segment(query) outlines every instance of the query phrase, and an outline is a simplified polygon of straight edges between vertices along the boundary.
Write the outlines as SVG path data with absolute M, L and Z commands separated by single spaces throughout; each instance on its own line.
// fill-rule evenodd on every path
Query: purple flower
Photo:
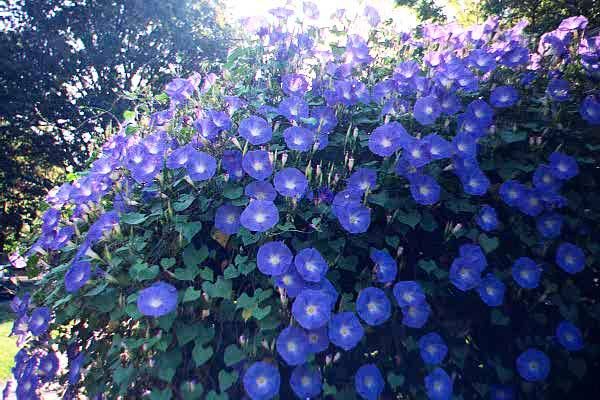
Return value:
M 305 333 L 302 329 L 292 326 L 290 326 L 283 329 L 279 335 L 276 342 L 276 347 L 279 354 L 288 365 L 293 366 L 303 364 L 306 360 L 309 354 L 308 345 L 308 341 Z
M 292 314 L 294 317 L 302 327 L 308 330 L 313 330 L 326 326 L 330 318 L 332 305 L 330 297 L 325 293 L 321 291 L 309 289 L 304 289 L 299 294 L 294 301 L 292 308 Z
M 368 287 L 361 290 L 356 301 L 356 310 L 361 319 L 371 326 L 381 325 L 388 320 L 391 314 L 391 303 L 385 294 L 381 289 L 373 287 Z
M 305 248 L 297 253 L 294 259 L 294 263 L 297 270 L 304 280 L 311 282 L 319 282 L 325 275 L 328 269 L 328 265 L 326 261 L 318 251 L 314 248 Z
M 216 161 L 214 157 L 207 153 L 198 151 L 195 151 L 190 154 L 186 167 L 188 174 L 193 181 L 204 181 L 209 179 L 213 177 L 216 171 Z
M 404 148 L 403 154 L 403 158 L 414 168 L 418 168 L 422 167 L 426 165 L 431 161 L 430 148 L 428 143 L 423 140 L 413 140 L 406 144 Z
M 494 55 L 489 53 L 484 50 L 480 49 L 474 49 L 469 56 L 469 64 L 484 73 L 489 72 L 496 68 L 496 64 Z
M 280 386 L 280 375 L 276 366 L 266 362 L 255 362 L 248 368 L 243 377 L 243 384 L 245 392 L 247 393 L 251 400 L 269 400 L 278 395 Z
M 306 17 L 310 19 L 318 19 L 319 17 L 319 9 L 317 5 L 313 2 L 309 1 L 305 1 L 304 3 L 303 1 L 303 12 Z M 304 396 L 298 395 L 299 398 L 313 397 L 317 395 L 309 396 Z
M 546 92 L 551 99 L 558 102 L 562 102 L 566 101 L 570 99 L 569 89 L 570 90 L 568 81 L 562 79 L 554 78 L 548 84 Z
M 565 321 L 560 322 L 556 329 L 556 337 L 559 342 L 566 350 L 571 351 L 577 351 L 582 350 L 584 346 L 582 333 L 575 325 L 570 322 L 565 320 Z
M 531 258 L 525 257 L 519 257 L 514 263 L 511 270 L 513 278 L 517 284 L 523 288 L 527 289 L 531 289 L 535 288 L 539 285 L 539 281 L 541 276 L 542 270 Z
M 329 133 L 337 126 L 338 122 L 335 112 L 335 110 L 330 107 L 324 106 L 316 106 L 311 109 L 310 114 L 311 117 L 316 119 L 316 124 L 310 124 L 309 127 L 314 130 L 318 133 Z
M 168 314 L 176 310 L 178 298 L 177 289 L 173 286 L 167 283 L 159 281 L 148 287 L 139 291 L 137 301 L 137 305 L 139 312 L 143 315 L 153 317 L 160 317 Z
M 274 201 L 277 195 L 277 193 L 275 189 L 270 183 L 262 181 L 253 181 L 246 186 L 244 191 L 245 195 L 253 199 L 259 200 L 270 201 Z
M 357 202 L 350 202 L 337 213 L 337 217 L 344 230 L 350 233 L 355 234 L 363 233 L 368 230 L 371 220 L 371 209 Z
M 32 311 L 28 324 L 30 332 L 35 336 L 40 336 L 47 332 L 49 324 L 51 317 L 49 308 L 45 307 L 38 307 Z
M 462 291 L 466 291 L 477 287 L 481 282 L 481 270 L 471 263 L 469 259 L 464 257 L 456 257 L 452 263 L 450 270 L 450 280 L 455 287 Z
M 332 316 L 329 322 L 329 328 L 328 332 L 330 341 L 337 346 L 347 351 L 355 347 L 360 341 L 364 335 L 364 330 L 355 314 L 351 312 L 342 312 Z
M 240 228 L 240 216 L 241 212 L 240 207 L 235 206 L 230 204 L 223 204 L 216 210 L 215 215 L 215 228 L 224 233 L 228 235 L 232 235 L 238 233 Z
M 288 148 L 298 151 L 303 152 L 309 151 L 312 147 L 314 143 L 314 134 L 308 129 L 296 126 L 292 126 L 285 129 L 283 133 L 284 140 Z
M 358 369 L 355 375 L 355 388 L 360 397 L 366 400 L 378 400 L 385 387 L 385 382 L 383 376 L 375 364 L 365 364 Z
M 519 97 L 518 91 L 514 87 L 510 86 L 497 86 L 492 92 L 490 96 L 490 102 L 494 107 L 501 108 L 509 107 L 515 104 Z
M 541 163 L 536 169 L 532 178 L 533 184 L 535 188 L 541 192 L 556 192 L 560 189 L 561 183 L 558 179 L 554 177 L 552 169 L 547 165 Z
M 292 298 L 296 297 L 304 288 L 304 281 L 295 268 L 289 268 L 286 272 L 280 275 L 275 276 L 275 285 L 279 288 L 285 289 L 288 296 Z
M 478 215 L 476 217 L 476 221 L 479 227 L 483 230 L 487 232 L 494 230 L 498 227 L 498 220 L 496 212 L 494 208 L 488 205 L 483 205 L 480 210 Z
M 545 238 L 552 239 L 556 238 L 560 235 L 562 227 L 563 221 L 563 217 L 559 214 L 550 212 L 540 215 L 536 220 L 536 227 L 541 236 Z
M 389 254 L 387 250 L 379 250 L 371 247 L 370 254 L 370 258 L 375 264 L 375 275 L 378 282 L 384 283 L 393 282 L 396 278 L 398 267 L 396 262 L 393 257 Z
M 525 187 L 522 197 L 518 200 L 517 206 L 520 211 L 530 216 L 537 216 L 544 210 L 544 206 L 542 198 L 539 192 Z
M 226 131 L 232 128 L 232 122 L 228 114 L 222 111 L 210 110 L 209 109 L 208 114 L 211 120 L 218 131 Z
M 510 386 L 496 385 L 491 385 L 490 390 L 490 400 L 515 400 L 514 388 Z
M 442 369 L 438 367 L 425 377 L 425 386 L 426 392 L 428 399 L 433 400 L 449 400 L 452 398 L 453 384 L 451 379 L 449 375 Z
M 378 12 L 376 8 L 366 5 L 363 11 L 363 15 L 367 18 L 368 23 L 373 27 L 376 27 L 380 22 L 380 17 Z
M 252 150 L 254 151 L 249 151 L 243 156 L 242 166 L 245 172 L 252 177 L 258 180 L 264 180 L 268 178 L 273 172 L 273 168 L 271 162 L 269 158 L 269 152 L 262 150 Z
M 484 303 L 491 307 L 494 307 L 502 305 L 505 291 L 505 284 L 492 274 L 490 272 L 482 279 L 480 285 L 477 289 L 480 297 Z
M 588 95 L 583 100 L 579 109 L 580 114 L 582 118 L 592 125 L 596 125 L 600 124 L 600 101 L 593 95 Z
M 440 104 L 437 99 L 433 96 L 426 96 L 419 99 L 415 102 L 413 111 L 414 113 L 414 117 L 420 124 L 425 125 L 430 125 L 434 124 L 437 119 L 440 115 L 442 111 Z
M 162 168 L 162 156 L 156 156 L 152 155 L 147 151 L 146 147 L 141 144 L 129 148 L 127 152 L 127 166 L 136 182 L 142 184 L 151 182 L 160 171 Z M 84 190 L 93 191 L 92 186 L 86 189 L 85 185 L 81 185 L 80 191 Z
M 440 186 L 434 178 L 426 174 L 415 173 L 409 177 L 411 195 L 416 202 L 422 205 L 430 205 L 435 204 L 439 200 L 440 192 Z
M 441 364 L 444 359 L 447 355 L 448 349 L 442 337 L 438 333 L 432 332 L 421 337 L 418 342 L 421 357 L 426 364 L 436 365 Z
M 399 122 L 392 122 L 378 127 L 370 134 L 368 145 L 371 152 L 377 155 L 384 157 L 390 156 L 400 148 L 413 139 Z
M 320 370 L 314 367 L 310 367 L 305 364 L 294 368 L 290 378 L 290 385 L 295 395 L 300 399 L 309 399 L 318 397 L 322 389 L 322 378 Z
M 84 261 L 75 261 L 71 266 L 65 275 L 65 285 L 67 292 L 71 293 L 76 292 L 86 284 L 90 278 L 91 274 L 91 263 Z
M 191 155 L 194 151 L 193 146 L 189 145 L 185 145 L 174 150 L 168 157 L 166 162 L 166 166 L 171 169 L 175 169 L 185 167 Z
M 242 226 L 251 231 L 258 232 L 264 232 L 276 225 L 279 220 L 279 212 L 274 203 L 270 201 L 252 200 L 241 214 L 240 219 Z
M 306 92 L 308 88 L 308 83 L 307 78 L 300 74 L 287 74 L 282 77 L 282 88 L 285 94 L 292 96 L 303 96 Z
M 325 351 L 329 345 L 328 330 L 327 325 L 319 329 L 311 330 L 306 332 L 308 340 L 309 346 L 309 352 L 312 354 L 316 354 Z
M 572 157 L 560 152 L 555 152 L 550 155 L 549 159 L 550 163 L 550 171 L 556 179 L 566 180 L 570 179 L 577 175 L 579 172 L 578 166 L 576 160 Z
M 377 178 L 377 174 L 375 170 L 367 168 L 359 168 L 347 179 L 347 185 L 348 189 L 357 191 L 363 193 L 374 188 Z
M 193 84 L 187 79 L 179 78 L 175 78 L 165 86 L 165 91 L 173 103 L 177 105 L 185 103 L 192 95 L 195 89 Z
M 308 186 L 308 182 L 304 174 L 296 168 L 284 168 L 275 174 L 274 179 L 274 186 L 278 193 L 286 197 L 291 197 L 300 198 L 305 193 Z
M 501 59 L 501 63 L 509 68 L 513 68 L 527 63 L 529 59 L 529 51 L 526 47 L 518 46 L 504 54 Z
M 566 18 L 562 20 L 557 30 L 563 31 L 567 31 L 574 30 L 578 29 L 583 30 L 587 27 L 588 23 L 588 19 L 584 16 L 580 15 L 581 16 L 575 16 Z
M 295 96 L 291 96 L 282 100 L 278 108 L 279 113 L 284 116 L 288 119 L 292 121 L 299 121 L 303 118 L 308 118 L 309 112 L 308 104 L 300 97 Z
M 524 196 L 526 188 L 521 184 L 517 182 L 512 180 L 508 180 L 503 183 L 500 187 L 499 193 L 502 199 L 507 205 L 511 206 L 516 207 Z
M 40 359 L 38 367 L 39 374 L 42 376 L 43 381 L 48 382 L 54 379 L 58 370 L 59 366 L 59 362 L 58 358 L 54 352 L 50 352 Z
M 403 316 L 402 320 L 402 324 L 409 327 L 416 328 L 420 328 L 424 326 L 428 319 L 431 309 L 428 303 L 424 302 L 416 304 L 407 306 L 402 308 L 402 312 Z
M 343 210 L 353 204 L 360 203 L 362 196 L 360 192 L 355 190 L 351 190 L 347 189 L 337 193 L 333 198 L 332 207 L 332 213 L 337 217 L 343 214 Z
M 438 160 L 448 158 L 452 156 L 454 150 L 451 144 L 446 140 L 440 136 L 436 134 L 432 134 L 425 136 L 421 141 L 428 146 L 429 154 L 433 160 Z
M 240 122 L 238 130 L 239 135 L 246 139 L 249 142 L 254 145 L 259 145 L 264 144 L 270 141 L 272 137 L 272 130 L 270 124 L 262 118 L 255 116 L 250 116 Z
M 585 267 L 585 254 L 581 248 L 571 243 L 563 242 L 558 247 L 556 253 L 556 262 L 561 269 L 570 274 L 575 274 L 582 271 Z
M 520 355 L 516 360 L 516 364 L 519 375 L 524 379 L 530 382 L 542 381 L 546 379 L 550 371 L 550 361 L 547 355 L 541 351 L 534 348 L 529 348 Z
M 16 295 L 13 298 L 10 303 L 10 307 L 13 312 L 19 316 L 25 315 L 29 307 L 30 301 L 30 293 L 28 292 L 21 298 Z
M 474 118 L 481 127 L 487 127 L 492 124 L 494 111 L 484 100 L 475 100 L 467 106 L 466 116 Z
M 222 157 L 222 165 L 232 181 L 236 181 L 242 179 L 244 176 L 244 171 L 242 167 L 242 155 L 241 151 L 237 150 L 224 150 Z
M 474 168 L 469 171 L 465 171 L 465 173 L 460 177 L 463 184 L 463 189 L 467 194 L 481 196 L 485 194 L 490 186 L 490 182 L 486 175 L 478 168 Z
M 421 287 L 417 282 L 413 281 L 399 281 L 394 285 L 393 292 L 395 298 L 398 304 L 402 308 L 417 304 L 424 303 L 426 299 L 425 295 Z
M 202 139 L 212 142 L 217 138 L 220 131 L 218 127 L 214 123 L 211 118 L 207 117 L 202 117 L 204 118 L 199 118 L 194 121 L 193 124 L 194 127 L 199 134 Z M 203 143 L 203 140 L 200 140 L 200 143 Z
M 292 263 L 293 255 L 290 249 L 281 241 L 274 241 L 263 244 L 258 250 L 257 257 L 257 265 L 259 270 L 266 275 L 278 276 L 286 272 Z

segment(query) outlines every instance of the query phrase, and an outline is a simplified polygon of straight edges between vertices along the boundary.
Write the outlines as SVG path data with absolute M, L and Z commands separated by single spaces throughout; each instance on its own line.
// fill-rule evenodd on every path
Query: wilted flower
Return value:
M 173 286 L 167 283 L 159 281 L 148 287 L 138 292 L 137 305 L 139 312 L 143 315 L 153 317 L 160 317 L 174 311 L 177 306 L 177 289 Z
M 522 287 L 528 289 L 532 289 L 538 286 L 542 271 L 542 268 L 535 263 L 535 261 L 530 258 L 526 257 L 519 257 L 514 263 L 512 267 L 512 275 L 517 284 Z
M 516 364 L 519 375 L 524 379 L 531 382 L 542 381 L 546 379 L 550 371 L 550 361 L 547 355 L 541 351 L 534 348 L 529 348 L 520 355 L 516 360 Z
M 430 400 L 448 400 L 452 397 L 453 385 L 452 380 L 444 370 L 438 367 L 425 377 L 425 386 L 427 395 Z
M 347 351 L 355 347 L 364 335 L 364 330 L 355 314 L 351 312 L 341 312 L 343 313 L 334 314 L 329 321 L 329 328 L 328 332 L 330 341 L 337 346 Z
M 383 376 L 375 364 L 365 364 L 358 369 L 355 375 L 355 388 L 357 393 L 365 400 L 377 400 L 383 391 L 385 386 L 385 382 Z
M 431 332 L 421 337 L 418 342 L 421 357 L 426 364 L 430 364 L 435 365 L 439 364 L 443 361 L 447 354 L 448 348 L 445 343 L 441 336 L 435 332 Z
M 571 243 L 563 242 L 558 247 L 556 253 L 556 262 L 561 269 L 570 274 L 574 274 L 582 271 L 585 267 L 585 254 L 581 248 Z
M 276 225 L 279 220 L 279 212 L 273 201 L 252 200 L 241 214 L 240 219 L 241 225 L 250 231 L 259 232 L 264 232 Z
M 290 326 L 283 329 L 280 333 L 277 339 L 276 344 L 277 351 L 287 364 L 293 366 L 303 364 L 306 360 L 309 354 L 308 347 L 308 341 L 305 333 L 302 329 L 292 326 Z
M 255 362 L 246 371 L 243 378 L 243 384 L 245 391 L 252 400 L 268 400 L 273 398 L 278 395 L 280 386 L 280 375 L 276 366 L 266 362 Z
M 363 321 L 365 321 L 368 325 L 375 326 L 380 325 L 389 319 L 391 312 L 391 303 L 385 294 L 381 289 L 373 287 L 368 287 L 360 291 L 356 303 L 356 311 Z
M 216 210 L 215 215 L 215 228 L 222 232 L 226 234 L 231 235 L 238 233 L 240 226 L 240 217 L 241 211 L 240 207 L 235 206 L 230 204 L 223 204 Z

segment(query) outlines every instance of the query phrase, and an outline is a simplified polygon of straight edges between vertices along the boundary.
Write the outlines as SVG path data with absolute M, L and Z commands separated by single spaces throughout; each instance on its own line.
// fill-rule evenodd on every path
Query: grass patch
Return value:
M 13 321 L 13 317 L 10 313 L 6 304 L 0 304 L 0 382 L 3 382 L 9 379 L 12 375 L 11 370 L 14 364 L 14 356 L 17 352 L 16 339 L 15 337 L 8 337 L 12 329 Z M 4 388 L 0 388 L 1 391 Z

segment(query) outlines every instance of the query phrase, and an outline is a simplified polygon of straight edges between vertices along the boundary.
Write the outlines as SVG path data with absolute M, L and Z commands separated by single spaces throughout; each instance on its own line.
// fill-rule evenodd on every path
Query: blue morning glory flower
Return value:
M 240 217 L 241 211 L 240 207 L 235 206 L 230 204 L 223 204 L 216 210 L 215 215 L 215 228 L 222 232 L 226 234 L 231 235 L 238 233 L 240 228 Z
M 195 151 L 190 154 L 186 167 L 188 174 L 193 181 L 204 181 L 209 179 L 213 177 L 216 171 L 216 161 L 214 157 L 207 153 L 198 151 Z
M 560 189 L 561 183 L 558 179 L 553 176 L 552 169 L 548 165 L 542 164 L 536 168 L 532 180 L 534 187 L 540 191 L 557 191 Z
M 293 302 L 292 309 L 292 314 L 294 317 L 302 327 L 308 330 L 313 330 L 325 326 L 328 322 L 330 318 L 332 305 L 330 297 L 325 293 L 321 291 L 309 289 L 303 289 Z
M 257 264 L 258 268 L 263 274 L 277 276 L 286 272 L 292 263 L 293 255 L 291 251 L 283 241 L 273 241 L 261 245 L 257 254 Z
M 402 312 L 403 316 L 402 320 L 402 324 L 409 327 L 416 328 L 420 328 L 424 326 L 428 319 L 431 309 L 427 302 L 424 302 L 416 304 L 407 306 L 402 308 Z
M 479 99 L 473 101 L 467 106 L 466 115 L 470 118 L 474 118 L 480 126 L 487 127 L 493 122 L 493 118 L 494 110 L 483 100 Z
M 375 274 L 377 282 L 385 283 L 392 282 L 396 279 L 397 271 L 398 267 L 396 262 L 393 257 L 389 254 L 387 250 L 379 250 L 371 247 L 370 254 L 370 258 L 375 264 Z
M 356 301 L 356 311 L 363 321 L 365 321 L 368 325 L 375 326 L 383 324 L 384 322 L 388 320 L 391 314 L 391 304 L 384 291 L 375 287 L 368 287 L 361 290 Z
M 289 268 L 287 271 L 280 275 L 275 276 L 275 283 L 277 287 L 285 289 L 287 296 L 294 298 L 304 289 L 305 285 L 303 280 L 301 276 L 297 272 L 296 268 Z
M 556 262 L 561 269 L 568 273 L 573 274 L 580 272 L 585 268 L 585 254 L 581 248 L 571 243 L 563 242 L 558 247 L 556 253 Z
M 494 54 L 483 49 L 475 49 L 471 51 L 468 57 L 469 65 L 475 68 L 484 73 L 490 72 L 496 68 L 496 63 Z
M 69 367 L 68 380 L 69 384 L 74 385 L 78 383 L 80 379 L 83 366 L 85 360 L 85 356 L 83 352 L 79 352 L 75 357 L 69 359 Z
M 439 200 L 440 192 L 440 186 L 434 178 L 426 174 L 416 173 L 409 176 L 410 188 L 411 194 L 413 198 L 418 204 L 425 205 L 430 205 L 434 204 Z
M 308 83 L 307 78 L 300 74 L 287 74 L 281 77 L 282 83 L 282 89 L 284 93 L 290 96 L 300 96 L 304 95 L 308 88 Z
M 256 232 L 264 232 L 276 225 L 279 220 L 279 212 L 274 203 L 270 201 L 252 200 L 240 215 L 240 221 L 242 226 L 251 231 Z
M 32 311 L 29 320 L 28 324 L 30 332 L 35 336 L 39 336 L 47 332 L 49 323 L 51 317 L 49 308 L 45 307 L 38 307 Z
M 32 372 L 30 372 L 21 377 L 20 378 L 17 383 L 16 395 L 17 399 L 38 400 L 37 390 L 40 385 L 39 379 L 37 375 Z
M 430 364 L 435 365 L 442 363 L 448 352 L 448 348 L 443 339 L 439 334 L 435 332 L 431 332 L 421 337 L 418 342 L 419 349 L 421 357 L 426 364 Z
M 442 111 L 440 104 L 437 98 L 430 95 L 417 99 L 414 105 L 413 112 L 414 117 L 420 124 L 425 125 L 430 125 L 434 124 L 436 120 L 440 115 Z
M 570 322 L 566 320 L 559 323 L 556 329 L 556 336 L 559 342 L 566 350 L 571 351 L 577 351 L 583 349 L 584 346 L 582 333 L 581 333 L 580 329 Z
M 322 256 L 315 248 L 306 248 L 299 251 L 294 258 L 294 263 L 298 272 L 303 279 L 310 282 L 319 282 L 325 275 L 329 267 L 326 260 Z
M 373 131 L 369 137 L 368 147 L 372 153 L 384 157 L 392 155 L 405 144 L 414 139 L 399 122 L 392 122 L 378 127 Z
M 288 326 L 281 331 L 276 342 L 276 349 L 279 354 L 288 365 L 293 366 L 303 364 L 306 360 L 309 354 L 308 347 L 308 341 L 305 333 L 302 329 L 292 326 Z
M 531 382 L 542 381 L 546 379 L 550 371 L 550 360 L 547 355 L 543 352 L 534 348 L 530 348 L 520 354 L 516 361 L 516 364 L 519 375 L 524 379 Z
M 208 115 L 213 123 L 216 127 L 218 131 L 226 131 L 231 129 L 232 123 L 231 119 L 227 113 L 223 111 L 209 110 Z
M 436 134 L 431 134 L 426 136 L 421 140 L 429 147 L 429 154 L 433 160 L 439 160 L 451 157 L 454 150 L 450 142 L 440 136 Z
M 65 275 L 65 287 L 68 293 L 72 293 L 77 291 L 87 283 L 90 278 L 91 274 L 91 263 L 84 261 L 75 261 L 71 266 Z
M 493 307 L 502 305 L 505 291 L 505 286 L 503 282 L 494 275 L 489 272 L 481 281 L 480 285 L 477 289 L 480 297 L 488 306 Z
M 494 107 L 501 108 L 509 107 L 515 104 L 518 100 L 519 96 L 518 91 L 514 87 L 510 86 L 497 86 L 491 93 L 490 98 L 490 102 Z
M 347 351 L 355 347 L 360 341 L 364 335 L 364 329 L 356 315 L 352 312 L 342 312 L 331 316 L 328 327 L 328 332 L 330 341 L 337 346 Z
M 277 367 L 268 362 L 254 362 L 246 371 L 243 378 L 243 384 L 245 392 L 247 393 L 251 400 L 269 400 L 278 395 L 280 386 L 280 375 Z
M 253 145 L 259 145 L 264 144 L 270 141 L 272 137 L 272 130 L 270 124 L 265 120 L 257 116 L 250 116 L 240 122 L 238 130 L 239 135 L 246 139 L 250 143 Z
M 460 99 L 455 93 L 447 92 L 441 96 L 440 103 L 441 108 L 443 114 L 450 115 L 456 114 L 458 112 L 462 109 L 462 104 Z
M 341 216 L 344 209 L 353 204 L 360 204 L 362 198 L 362 194 L 358 190 L 347 189 L 337 193 L 334 197 L 332 204 L 332 213 L 337 217 Z
M 330 107 L 324 106 L 316 106 L 311 109 L 310 113 L 311 117 L 316 119 L 316 123 L 309 125 L 310 128 L 321 134 L 330 132 L 337 126 L 338 122 L 334 109 Z
M 345 230 L 350 233 L 355 234 L 363 233 L 367 231 L 370 225 L 371 219 L 371 209 L 358 202 L 350 202 L 337 213 L 338 220 L 344 229 Z
M 516 283 L 523 288 L 530 289 L 536 288 L 539 284 L 540 277 L 541 279 L 542 268 L 536 264 L 536 262 L 530 258 L 526 257 L 519 257 L 514 263 L 512 267 L 512 276 Z
M 449 375 L 442 369 L 438 367 L 425 377 L 425 385 L 427 396 L 430 400 L 447 400 L 451 399 L 452 395 L 453 385 L 452 381 Z
M 510 386 L 504 385 L 490 385 L 490 400 L 514 400 L 515 398 L 514 388 Z
M 565 180 L 571 179 L 579 173 L 579 169 L 576 160 L 572 157 L 560 152 L 554 152 L 549 157 L 551 173 L 558 179 Z
M 314 142 L 314 133 L 308 129 L 296 126 L 292 126 L 285 129 L 283 133 L 283 136 L 286 144 L 289 149 L 294 150 L 301 152 L 305 152 L 311 150 L 313 146 Z
M 424 166 L 428 164 L 431 160 L 430 147 L 428 143 L 423 140 L 413 140 L 407 143 L 402 154 L 403 159 L 405 159 L 411 166 L 415 168 L 419 168 Z
M 222 165 L 229 177 L 233 181 L 238 181 L 244 177 L 244 171 L 242 167 L 242 155 L 241 151 L 237 150 L 225 150 L 221 158 Z
M 252 199 L 267 201 L 274 201 L 277 196 L 277 193 L 273 185 L 268 182 L 260 181 L 254 181 L 245 186 L 244 194 Z
M 525 188 L 522 197 L 518 200 L 517 205 L 520 211 L 527 215 L 532 216 L 536 216 L 540 214 L 544 209 L 544 204 L 539 192 L 535 190 L 527 188 Z
M 376 171 L 372 169 L 368 168 L 359 168 L 347 179 L 347 185 L 348 189 L 362 193 L 366 192 L 368 190 L 372 191 L 376 183 L 377 175 Z
M 570 99 L 569 89 L 570 90 L 569 82 L 565 80 L 561 79 L 553 78 L 548 84 L 546 92 L 551 99 L 558 102 L 564 102 Z
M 381 373 L 375 364 L 365 364 L 358 369 L 355 375 L 355 388 L 357 393 L 365 400 L 377 400 L 383 391 L 385 386 L 385 382 Z
M 476 221 L 479 227 L 483 230 L 487 232 L 494 230 L 498 227 L 498 221 L 496 212 L 494 208 L 488 205 L 483 205 L 480 210 L 479 213 L 476 217 Z
M 420 285 L 415 281 L 399 281 L 394 285 L 393 292 L 395 298 L 398 304 L 402 308 L 426 302 L 426 297 Z
M 450 280 L 455 287 L 462 291 L 467 291 L 475 288 L 479 286 L 481 282 L 481 271 L 477 266 L 472 264 L 468 258 L 462 257 L 458 257 L 453 260 L 450 270 Z
M 312 354 L 316 354 L 325 351 L 329 347 L 328 326 L 321 327 L 323 328 L 307 331 L 306 331 L 309 347 L 309 352 Z
M 560 235 L 562 227 L 563 222 L 563 218 L 560 214 L 552 212 L 541 214 L 536 220 L 536 227 L 541 236 L 545 238 L 552 239 L 556 238 Z
M 324 294 L 328 297 L 331 309 L 333 308 L 339 296 L 339 294 L 337 290 L 333 284 L 327 278 L 323 278 L 320 282 L 305 282 L 305 286 L 310 289 L 318 291 Z
M 501 184 L 499 192 L 502 199 L 507 205 L 511 206 L 516 207 L 524 196 L 526 188 L 525 186 L 513 180 L 508 180 Z
M 167 168 L 174 169 L 185 167 L 188 161 L 190 156 L 194 150 L 193 146 L 189 145 L 186 145 L 173 150 L 167 158 L 166 163 Z
M 266 179 L 272 174 L 273 170 L 272 164 L 269 158 L 269 152 L 262 150 L 253 150 L 249 151 L 243 156 L 242 165 L 243 170 L 250 176 L 256 179 L 261 181 Z
M 173 286 L 167 283 L 159 281 L 147 288 L 141 290 L 138 295 L 137 302 L 137 306 L 139 311 L 142 315 L 154 317 L 160 317 L 168 314 L 176 310 L 178 298 L 177 289 Z
M 300 399 L 304 400 L 319 396 L 322 389 L 322 376 L 320 371 L 318 368 L 304 364 L 299 366 L 295 367 L 290 376 L 290 385 L 295 395 Z
M 487 126 L 483 125 L 479 120 L 472 115 L 468 113 L 458 114 L 457 121 L 458 133 L 462 133 L 470 136 L 475 139 L 484 136 L 487 132 Z
M 207 141 L 211 142 L 215 140 L 218 136 L 221 130 L 216 126 L 211 118 L 207 116 L 196 119 L 193 123 L 193 125 L 200 137 Z M 202 140 L 199 141 L 202 142 Z
M 278 108 L 278 112 L 289 120 L 294 121 L 299 121 L 303 118 L 308 118 L 309 114 L 309 108 L 307 103 L 301 97 L 295 96 L 291 96 L 283 99 L 280 103 Z
M 478 168 L 474 168 L 469 171 L 466 171 L 464 175 L 459 176 L 463 185 L 463 189 L 467 194 L 481 196 L 485 194 L 490 186 L 490 182 L 486 175 Z
M 584 98 L 580 106 L 579 111 L 582 118 L 592 125 L 596 125 L 600 124 L 600 102 L 594 95 L 590 94 Z
M 193 84 L 189 79 L 179 78 L 175 78 L 165 86 L 165 91 L 171 100 L 177 105 L 186 103 L 189 98 L 193 95 L 195 88 Z
M 308 182 L 305 175 L 302 172 L 295 168 L 289 167 L 291 168 L 285 168 L 276 173 L 274 177 L 274 186 L 278 193 L 286 197 L 291 197 L 300 198 L 305 193 L 308 186 Z
M 138 144 L 129 148 L 127 151 L 127 157 L 126 164 L 136 182 L 140 184 L 150 183 L 160 171 L 162 167 L 162 157 L 160 156 L 151 155 L 142 144 Z M 80 194 L 81 200 L 85 200 L 82 197 Z
M 40 359 L 38 366 L 39 375 L 41 375 L 43 381 L 48 382 L 54 379 L 58 370 L 59 366 L 59 361 L 56 353 L 52 352 L 48 352 L 45 356 Z

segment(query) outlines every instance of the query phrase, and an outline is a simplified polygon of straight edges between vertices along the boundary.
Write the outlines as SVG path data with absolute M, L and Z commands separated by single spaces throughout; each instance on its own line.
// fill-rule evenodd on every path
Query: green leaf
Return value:
M 256 269 L 256 263 L 254 262 L 248 262 L 238 266 L 238 271 L 245 276 L 246 276 L 250 273 Z
M 232 200 L 240 198 L 242 196 L 244 189 L 243 187 L 239 186 L 235 185 L 237 186 L 227 186 L 223 191 L 223 197 Z
M 403 385 L 405 379 L 403 375 L 401 374 L 398 375 L 390 371 L 387 375 L 387 380 L 389 384 L 393 391 L 395 391 L 398 387 Z
M 230 264 L 223 272 L 223 277 L 226 279 L 233 279 L 239 276 L 241 274 L 240 273 L 236 268 L 235 266 Z
M 135 121 L 136 116 L 136 112 L 131 110 L 127 110 L 123 112 L 123 116 L 124 120 L 129 121 Z
M 205 347 L 197 341 L 192 351 L 192 357 L 197 367 L 201 366 L 207 362 L 211 358 L 213 354 L 213 349 L 211 346 Z
M 406 213 L 399 211 L 396 216 L 398 221 L 409 226 L 414 229 L 416 226 L 421 220 L 421 214 L 416 210 L 411 210 L 410 212 Z
M 193 238 L 202 228 L 202 223 L 199 221 L 186 222 L 188 223 L 180 224 L 176 225 L 176 230 L 188 241 L 186 242 L 191 242 Z
M 168 269 L 176 264 L 176 259 L 174 258 L 163 258 L 160 260 L 160 264 L 163 268 Z
M 120 219 L 120 222 L 131 225 L 137 225 L 142 223 L 148 219 L 149 215 L 133 212 L 131 213 L 127 213 L 122 215 Z
M 498 248 L 499 244 L 499 239 L 496 237 L 489 237 L 485 234 L 481 234 L 479 238 L 479 242 L 481 246 L 486 253 L 489 253 L 493 251 Z
M 229 389 L 238 379 L 239 376 L 237 371 L 228 372 L 224 370 L 220 370 L 218 375 L 219 387 L 219 388 L 222 393 Z
M 207 247 L 203 245 L 200 249 L 196 249 L 193 244 L 188 244 L 185 248 L 183 252 L 183 260 L 185 267 L 196 268 L 208 258 L 209 252 Z
M 246 358 L 246 354 L 235 344 L 231 344 L 225 348 L 224 355 L 224 360 L 226 367 L 230 367 L 242 361 Z
M 186 210 L 193 202 L 196 198 L 191 194 L 182 194 L 178 199 L 178 200 L 173 203 L 173 207 L 174 211 L 179 212 Z
M 180 391 L 183 399 L 190 400 L 199 400 L 203 393 L 204 389 L 203 385 L 199 382 L 187 381 L 189 382 L 183 382 L 180 386 Z
M 208 281 L 203 282 L 202 286 L 203 290 L 207 293 L 209 297 L 214 298 L 227 298 L 227 299 L 231 297 L 232 289 L 232 284 L 231 280 L 227 280 L 222 278 L 223 277 L 218 277 L 216 283 L 212 283 Z
M 500 131 L 499 134 L 500 138 L 506 143 L 512 143 L 526 140 L 528 135 L 527 136 L 527 132 L 523 131 L 503 130 L 505 131 Z
M 137 281 L 142 281 L 154 279 L 158 275 L 159 271 L 158 265 L 147 266 L 149 265 L 144 262 L 139 262 L 130 267 L 129 274 L 131 278 Z
M 262 320 L 264 318 L 269 314 L 271 310 L 271 306 L 267 305 L 266 307 L 262 308 L 261 308 L 257 306 L 253 309 L 252 314 L 252 316 L 258 320 Z
M 509 325 L 510 321 L 510 318 L 506 316 L 499 310 L 495 308 L 495 309 L 492 310 L 491 315 L 491 320 L 492 324 L 496 325 L 505 326 Z
M 217 394 L 216 391 L 212 390 L 206 395 L 205 400 L 229 400 L 229 397 L 227 393 L 225 393 Z
M 189 287 L 185 290 L 182 301 L 183 303 L 187 302 L 194 301 L 201 297 L 201 293 L 203 293 L 199 290 L 197 290 L 192 287 Z
M 438 267 L 435 261 L 431 260 L 419 260 L 418 263 L 419 268 L 420 268 L 429 274 L 433 272 L 438 269 Z
M 587 365 L 585 360 L 581 358 L 569 358 L 568 363 L 568 368 L 575 376 L 581 380 L 586 375 L 587 369 Z
M 169 388 L 167 388 L 161 391 L 155 389 L 150 393 L 150 400 L 170 400 L 172 397 L 172 390 Z
M 201 329 L 201 323 L 189 325 L 182 323 L 177 323 L 175 331 L 179 345 L 183 346 L 196 338 L 198 330 Z

